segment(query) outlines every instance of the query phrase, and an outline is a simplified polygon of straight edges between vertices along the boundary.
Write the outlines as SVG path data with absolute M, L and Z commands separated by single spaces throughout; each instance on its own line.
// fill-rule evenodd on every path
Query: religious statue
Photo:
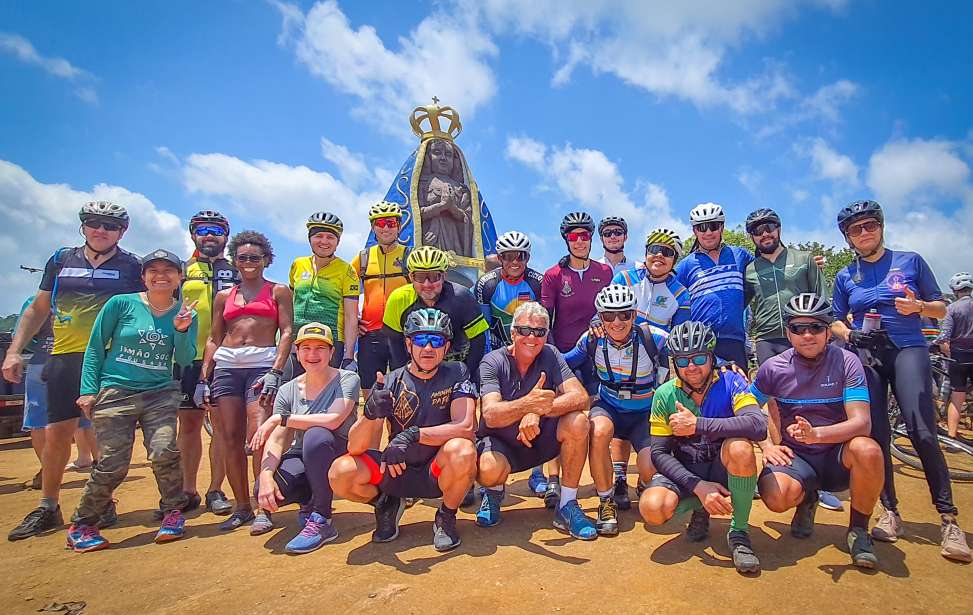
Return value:
M 433 139 L 428 145 L 419 181 L 418 193 L 422 232 L 422 245 L 432 245 L 461 256 L 473 257 L 473 214 L 470 189 L 464 182 L 462 161 L 451 142 L 443 139 Z

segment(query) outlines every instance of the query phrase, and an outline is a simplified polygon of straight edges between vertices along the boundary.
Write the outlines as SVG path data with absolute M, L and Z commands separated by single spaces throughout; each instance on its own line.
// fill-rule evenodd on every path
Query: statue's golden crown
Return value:
M 440 106 L 438 98 L 433 97 L 433 104 L 416 107 L 413 111 L 410 121 L 413 131 L 422 141 L 434 138 L 453 140 L 459 135 L 462 130 L 459 114 L 456 110 L 448 106 Z M 443 121 L 449 122 L 444 129 Z

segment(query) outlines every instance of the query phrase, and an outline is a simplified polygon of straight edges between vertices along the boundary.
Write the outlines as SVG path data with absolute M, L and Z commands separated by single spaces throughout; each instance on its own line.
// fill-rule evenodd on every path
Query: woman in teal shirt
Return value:
M 96 527 L 98 519 L 111 502 L 113 492 L 126 477 L 131 462 L 136 427 L 141 426 L 144 442 L 159 488 L 164 519 L 155 541 L 167 542 L 184 536 L 183 510 L 189 499 L 183 491 L 179 452 L 176 442 L 179 387 L 172 379 L 173 360 L 181 366 L 189 366 L 195 358 L 197 325 L 194 304 L 179 304 L 173 297 L 181 282 L 182 263 L 174 253 L 159 249 L 145 256 L 142 262 L 142 277 L 147 291 L 113 296 L 103 307 L 96 319 L 84 357 L 78 407 L 93 420 L 101 457 L 86 485 L 68 532 L 68 547 L 79 553 L 107 548 L 109 544 Z

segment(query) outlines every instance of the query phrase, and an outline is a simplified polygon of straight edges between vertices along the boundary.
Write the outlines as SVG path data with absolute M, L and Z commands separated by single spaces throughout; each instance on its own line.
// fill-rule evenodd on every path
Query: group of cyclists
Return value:
M 339 536 L 332 520 L 334 496 L 374 507 L 374 542 L 394 541 L 405 509 L 417 498 L 439 498 L 431 540 L 439 552 L 461 545 L 456 512 L 480 499 L 474 524 L 486 529 L 499 525 L 509 475 L 530 470 L 529 488 L 553 510 L 553 527 L 581 541 L 619 533 L 618 511 L 631 508 L 628 461 L 636 451 L 638 512 L 652 526 L 691 511 L 685 535 L 693 542 L 707 539 L 711 515 L 731 517 L 726 540 L 738 572 L 761 569 L 748 532 L 755 495 L 773 512 L 794 510 L 790 534 L 799 540 L 812 536 L 818 500 L 832 492 L 851 491 L 846 545 L 854 566 L 877 567 L 873 540 L 893 542 L 903 535 L 890 461 L 889 391 L 896 397 L 941 519 L 943 557 L 971 561 L 937 434 L 929 357 L 921 318 L 946 319 L 943 333 L 956 356 L 973 355 L 973 278 L 963 272 L 950 280 L 959 301 L 948 311 L 931 269 L 917 253 L 885 248 L 883 209 L 874 201 L 853 202 L 838 213 L 838 226 L 856 256 L 832 284 L 824 278 L 821 259 L 783 244 L 779 214 L 760 208 L 745 220 L 756 253 L 724 243 L 725 211 L 707 202 L 689 212 L 694 237 L 684 243 L 674 230 L 657 228 L 646 236 L 644 261 L 627 257 L 628 223 L 613 215 L 596 223 L 586 212 L 569 212 L 559 225 L 567 254 L 543 273 L 530 267 L 531 241 L 514 230 L 497 238 L 495 265 L 470 288 L 448 279 L 451 255 L 433 246 L 404 246 L 399 240 L 404 213 L 398 204 L 382 201 L 368 211 L 375 242 L 349 263 L 336 256 L 344 225 L 332 212 L 314 213 L 306 222 L 310 254 L 293 261 L 287 285 L 264 277 L 275 255 L 269 238 L 254 230 L 231 234 L 229 221 L 217 211 L 199 211 L 188 224 L 196 250 L 187 261 L 162 248 L 140 258 L 118 247 L 130 221 L 125 207 L 107 202 L 87 202 L 79 212 L 84 246 L 59 249 L 46 265 L 39 290 L 19 320 L 2 372 L 9 381 L 23 378 L 25 348 L 54 340 L 39 377 L 26 379 L 28 403 L 46 393 L 46 418 L 26 426 L 43 429 L 41 502 L 8 537 L 22 540 L 63 526 L 59 489 L 79 419 L 93 420 L 99 454 L 67 532 L 67 547 L 80 553 L 110 546 L 100 530 L 116 522 L 114 490 L 125 480 L 139 426 L 160 493 L 158 543 L 184 536 L 186 512 L 202 507 L 226 518 L 219 527 L 227 532 L 248 524 L 251 535 L 268 533 L 281 506 L 298 504 L 300 529 L 285 547 L 292 554 L 311 552 Z M 201 427 L 207 413 L 212 424 L 210 485 L 200 496 L 196 479 L 202 455 Z M 600 501 L 591 517 L 576 500 L 586 461 Z M 750 331 L 760 366 L 752 383 L 746 375 Z M 955 374 L 954 390 L 963 392 L 972 373 Z M 606 250 L 600 261 L 591 255 L 596 233 Z M 868 529 L 877 499 L 882 503 L 877 522 Z M 226 477 L 233 500 L 221 490 Z

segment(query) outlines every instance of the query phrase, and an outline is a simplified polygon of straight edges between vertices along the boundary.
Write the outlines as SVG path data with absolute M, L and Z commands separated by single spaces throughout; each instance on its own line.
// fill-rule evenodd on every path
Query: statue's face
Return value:
M 455 153 L 451 145 L 444 141 L 438 140 L 432 142 L 429 147 L 429 155 L 433 173 L 443 175 L 448 175 L 452 170 L 454 162 Z

